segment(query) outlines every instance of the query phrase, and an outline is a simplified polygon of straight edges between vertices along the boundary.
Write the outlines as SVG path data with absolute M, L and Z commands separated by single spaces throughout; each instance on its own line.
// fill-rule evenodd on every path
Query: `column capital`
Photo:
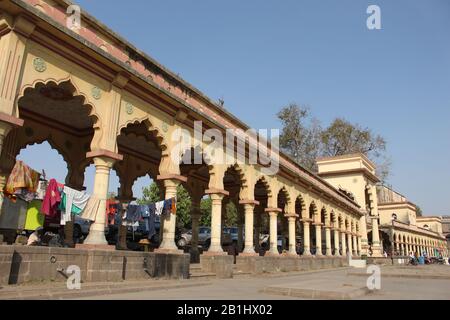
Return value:
M 318 223 L 315 222 L 311 224 L 315 226 L 317 227 L 319 226 L 323 226 L 323 224 L 322 223 Z
M 222 202 L 225 197 L 226 196 L 220 193 L 212 193 L 208 195 L 210 196 L 212 201 L 214 202 L 218 201 Z
M 114 164 L 117 160 L 107 157 L 104 157 L 100 156 L 98 157 L 94 157 L 93 159 L 96 169 L 101 169 L 110 170 L 113 166 Z
M 298 216 L 300 215 L 291 213 L 287 213 L 283 216 L 286 218 L 292 218 L 296 219 L 300 217 Z
M 310 224 L 314 221 L 313 220 L 308 218 L 303 218 L 305 219 L 300 219 L 301 222 Z

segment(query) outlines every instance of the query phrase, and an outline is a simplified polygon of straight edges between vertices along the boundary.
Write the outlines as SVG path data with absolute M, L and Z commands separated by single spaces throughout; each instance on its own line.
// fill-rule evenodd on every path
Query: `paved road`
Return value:
M 332 291 L 346 290 L 350 287 L 359 288 L 366 288 L 366 277 L 348 275 L 349 270 L 332 270 L 317 272 L 277 277 L 242 277 L 226 280 L 212 280 L 210 285 L 199 287 L 175 289 L 113 295 L 107 295 L 87 298 L 91 299 L 102 299 L 113 300 L 120 299 L 143 300 L 257 300 L 300 299 L 292 297 L 262 293 L 261 290 L 270 286 L 315 288 L 315 290 Z M 356 298 L 357 299 L 399 299 L 403 300 L 426 299 L 434 300 L 439 299 L 450 300 L 450 266 L 439 268 L 440 274 L 448 274 L 448 279 L 423 279 L 427 274 L 431 275 L 437 272 L 436 268 L 422 269 L 421 279 L 409 278 L 381 278 L 381 291 Z M 394 272 L 391 268 L 385 272 Z

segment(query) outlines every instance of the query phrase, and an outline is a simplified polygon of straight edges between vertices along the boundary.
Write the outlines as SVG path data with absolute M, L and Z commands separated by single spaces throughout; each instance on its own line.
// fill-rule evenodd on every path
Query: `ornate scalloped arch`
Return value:
M 308 209 L 308 216 L 309 218 L 314 220 L 314 222 L 319 222 L 316 220 L 318 215 L 318 211 L 317 206 L 314 200 L 313 201 L 312 200 Z M 311 216 L 311 209 L 312 207 L 313 215 L 314 216 Z
M 268 197 L 270 198 L 272 195 L 273 194 L 271 189 L 270 184 L 266 177 L 263 175 L 259 177 L 255 184 L 259 183 L 260 181 L 263 184 L 267 192 Z
M 159 129 L 151 123 L 149 115 L 146 115 L 146 116 L 134 118 L 124 123 L 119 126 L 118 131 L 117 138 L 122 132 L 122 130 L 127 128 L 133 125 L 145 124 L 149 132 L 155 137 L 157 141 L 159 146 L 163 152 L 168 150 L 168 145 L 165 138 L 161 133 Z
M 72 76 L 69 75 L 68 77 L 60 79 L 51 78 L 43 79 L 36 79 L 33 83 L 24 85 L 20 88 L 19 93 L 16 100 L 16 109 L 19 110 L 20 100 L 25 97 L 26 93 L 30 90 L 34 90 L 40 85 L 46 86 L 52 83 L 58 86 L 64 83 L 68 83 L 74 88 L 73 97 L 82 97 L 82 107 L 89 107 L 89 117 L 94 118 L 93 124 L 93 128 L 96 129 L 101 128 L 101 119 L 95 108 L 95 104 L 91 102 L 87 96 L 82 92 L 79 89 L 73 80 Z
M 48 142 L 48 143 L 52 149 L 56 151 L 63 159 L 67 166 L 68 174 L 67 173 L 68 176 L 72 169 L 71 166 L 68 154 L 61 150 L 63 148 L 59 148 L 53 140 L 51 133 L 47 136 L 39 139 L 33 140 L 33 142 L 28 141 L 24 143 L 18 144 L 16 147 L 15 154 L 16 152 L 16 157 L 20 155 L 21 151 L 31 146 L 38 145 L 40 145 L 46 142 Z
M 195 146 L 197 147 L 192 147 L 184 151 L 181 158 L 183 159 L 187 152 L 191 152 L 191 156 L 193 152 L 194 153 L 198 153 L 201 156 L 202 162 L 208 169 L 208 172 L 210 176 L 214 173 L 214 166 L 212 163 L 212 162 L 207 153 L 203 152 L 203 149 L 199 146 Z M 182 163 L 179 164 L 182 165 Z M 193 160 L 195 159 L 190 159 Z
M 285 207 L 289 207 L 289 206 L 291 203 L 291 197 L 286 187 L 287 186 L 282 186 L 279 190 L 277 194 L 277 197 L 281 193 L 283 194 L 286 200 Z
M 296 197 L 296 207 L 298 202 L 299 203 L 301 208 L 301 212 L 296 212 L 296 214 L 298 214 L 303 217 L 304 213 L 306 213 L 307 212 L 306 203 L 302 195 L 300 194 L 299 193 Z

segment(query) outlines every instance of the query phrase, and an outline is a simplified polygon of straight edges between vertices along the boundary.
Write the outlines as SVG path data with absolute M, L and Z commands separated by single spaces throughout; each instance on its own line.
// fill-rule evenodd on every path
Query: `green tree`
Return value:
M 415 206 L 416 208 L 416 215 L 417 217 L 421 217 L 423 216 L 423 212 L 421 208 L 417 205 Z
M 320 140 L 321 130 L 319 122 L 315 119 L 311 118 L 309 108 L 292 103 L 281 110 L 277 115 L 282 124 L 282 131 L 280 135 L 280 148 L 292 157 L 293 157 L 296 162 L 301 164 L 308 169 L 315 171 L 316 165 L 316 159 L 320 153 Z
M 143 194 L 142 198 L 138 199 L 137 202 L 139 204 L 155 203 L 162 200 L 162 195 L 160 190 L 158 186 L 155 182 L 151 182 L 153 183 L 148 187 L 144 187 L 142 191 L 144 193 Z
M 210 198 L 211 197 L 208 197 L 201 200 L 200 207 L 202 214 L 200 221 L 201 226 L 211 226 L 211 218 L 212 202 Z
M 189 194 L 185 188 L 181 185 L 180 184 L 177 188 L 177 219 L 179 224 L 181 224 L 184 228 L 188 228 L 191 227 L 191 200 Z
M 234 203 L 230 201 L 226 206 L 226 210 L 225 225 L 227 227 L 232 227 L 237 225 L 238 216 L 238 212 L 236 207 Z
M 369 128 L 364 128 L 358 124 L 353 124 L 341 118 L 335 119 L 327 128 L 323 129 L 318 121 L 310 115 L 309 109 L 295 104 L 291 104 L 282 108 L 277 117 L 281 120 L 283 127 L 280 137 L 280 148 L 295 159 L 300 164 L 306 168 L 313 171 L 317 171 L 316 162 L 317 157 L 332 156 L 337 156 L 354 153 L 360 153 L 364 154 L 377 164 L 377 174 L 383 182 L 388 178 L 391 161 L 386 155 L 386 141 L 382 136 L 374 134 Z
M 177 219 L 179 224 L 186 228 L 191 225 L 191 218 L 190 214 L 191 206 L 191 201 L 188 193 L 185 188 L 181 184 L 177 188 Z M 136 201 L 140 204 L 155 203 L 163 199 L 162 194 L 157 184 L 154 182 L 148 187 L 143 188 L 143 197 Z

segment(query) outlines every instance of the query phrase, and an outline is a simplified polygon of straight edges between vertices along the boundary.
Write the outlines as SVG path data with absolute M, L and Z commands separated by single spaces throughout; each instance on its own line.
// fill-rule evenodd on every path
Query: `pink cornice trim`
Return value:
M 118 161 L 122 161 L 123 159 L 123 155 L 118 154 L 108 150 L 100 149 L 99 150 L 95 150 L 90 152 L 86 154 L 86 158 L 104 157 L 116 160 Z
M 283 210 L 279 208 L 267 208 L 266 207 L 265 212 L 271 213 L 269 212 L 276 212 L 281 213 Z
M 217 189 L 216 189 L 212 188 L 214 189 L 209 189 L 205 190 L 205 194 L 211 195 L 209 194 L 221 194 L 227 196 L 229 196 L 229 192 L 225 190 Z
M 158 175 L 157 178 L 158 181 L 169 180 L 176 180 L 182 182 L 187 182 L 187 177 L 181 175 L 171 174 L 167 174 L 165 175 Z
M 259 201 L 253 200 L 241 200 L 240 199 L 239 204 L 243 205 L 250 204 L 255 205 L 259 205 L 260 203 Z
M 4 122 L 14 126 L 17 127 L 22 127 L 24 123 L 24 120 L 19 118 L 14 117 L 2 112 L 0 112 L 0 122 Z

